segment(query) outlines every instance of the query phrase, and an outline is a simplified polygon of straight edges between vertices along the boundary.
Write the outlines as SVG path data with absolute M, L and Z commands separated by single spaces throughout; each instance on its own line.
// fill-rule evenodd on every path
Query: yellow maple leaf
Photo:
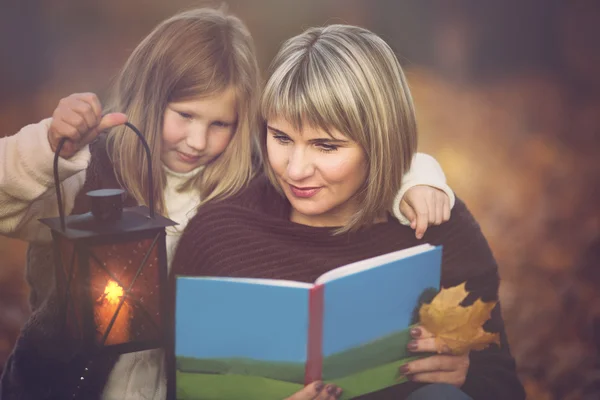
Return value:
M 447 347 L 452 354 L 463 354 L 471 350 L 483 350 L 492 343 L 500 344 L 499 334 L 484 332 L 483 325 L 491 316 L 491 311 L 498 302 L 491 302 L 485 303 L 479 299 L 470 306 L 464 307 L 459 305 L 469 293 L 465 289 L 465 283 L 451 288 L 443 289 L 439 292 L 430 304 L 423 304 L 419 311 L 421 325 L 435 336 L 436 347 L 439 354 Z

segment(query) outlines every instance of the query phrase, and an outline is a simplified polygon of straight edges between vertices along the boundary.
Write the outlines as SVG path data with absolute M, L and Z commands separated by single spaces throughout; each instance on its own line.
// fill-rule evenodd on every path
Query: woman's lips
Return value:
M 310 198 L 316 195 L 321 189 L 321 187 L 306 187 L 302 188 L 289 184 L 290 189 L 294 196 L 300 198 Z

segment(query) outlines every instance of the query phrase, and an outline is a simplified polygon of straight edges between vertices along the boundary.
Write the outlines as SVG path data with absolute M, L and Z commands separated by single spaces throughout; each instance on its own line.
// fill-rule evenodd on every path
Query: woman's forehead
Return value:
M 314 121 L 303 119 L 299 121 L 291 121 L 285 118 L 276 116 L 267 119 L 267 124 L 270 129 L 279 131 L 288 135 L 302 137 L 306 139 L 320 138 L 327 137 L 338 140 L 349 140 L 349 137 L 334 126 L 330 125 L 324 126 L 317 125 Z

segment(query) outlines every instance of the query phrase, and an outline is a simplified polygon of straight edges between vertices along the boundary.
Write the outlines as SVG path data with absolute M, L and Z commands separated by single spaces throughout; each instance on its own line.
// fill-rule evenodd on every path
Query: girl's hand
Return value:
M 332 384 L 325 384 L 321 381 L 317 381 L 312 383 L 290 397 L 285 400 L 335 400 L 339 398 L 342 393 L 342 389 Z
M 427 383 L 445 383 L 453 385 L 460 388 L 465 382 L 470 363 L 469 354 L 459 355 L 451 355 L 449 349 L 439 354 L 410 362 L 400 367 L 399 372 L 407 377 L 411 381 Z M 413 339 L 407 346 L 408 350 L 415 353 L 424 352 L 436 352 L 435 340 L 432 334 L 422 327 L 411 328 L 411 335 Z
M 416 230 L 415 235 L 417 239 L 421 239 L 427 229 L 428 225 L 439 225 L 449 220 L 450 216 L 450 200 L 445 192 L 430 186 L 422 185 L 418 185 L 409 189 L 404 196 L 400 204 L 400 211 L 411 223 L 411 228 Z
M 127 121 L 127 116 L 121 113 L 112 113 L 102 116 L 102 108 L 100 102 L 95 94 L 91 93 L 77 93 L 61 99 L 53 114 L 52 121 L 48 133 L 48 139 L 53 152 L 55 152 L 60 140 L 65 137 L 69 139 L 62 148 L 60 155 L 64 158 L 69 158 L 75 154 L 83 147 L 93 141 L 101 131 L 123 124 Z

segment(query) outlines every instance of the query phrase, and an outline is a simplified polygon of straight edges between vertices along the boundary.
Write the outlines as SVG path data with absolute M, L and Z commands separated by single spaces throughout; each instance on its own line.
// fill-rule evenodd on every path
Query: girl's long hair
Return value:
M 158 212 L 166 214 L 163 194 L 165 186 L 165 176 L 161 161 L 161 139 L 164 112 L 168 103 L 217 94 L 230 87 L 235 88 L 237 120 L 235 132 L 225 151 L 182 189 L 192 186 L 198 188 L 202 202 L 224 198 L 236 193 L 248 183 L 253 175 L 253 144 L 252 135 L 257 123 L 257 109 L 260 78 L 252 37 L 243 23 L 237 18 L 218 10 L 203 8 L 182 12 L 162 22 L 135 48 L 117 78 L 108 105 L 108 110 L 122 112 L 128 116 L 129 121 L 140 129 L 149 144 L 152 154 L 155 206 Z M 142 205 L 148 205 L 147 162 L 143 149 L 136 135 L 123 125 L 110 130 L 107 141 L 107 149 L 114 166 L 116 176 L 123 187 Z

